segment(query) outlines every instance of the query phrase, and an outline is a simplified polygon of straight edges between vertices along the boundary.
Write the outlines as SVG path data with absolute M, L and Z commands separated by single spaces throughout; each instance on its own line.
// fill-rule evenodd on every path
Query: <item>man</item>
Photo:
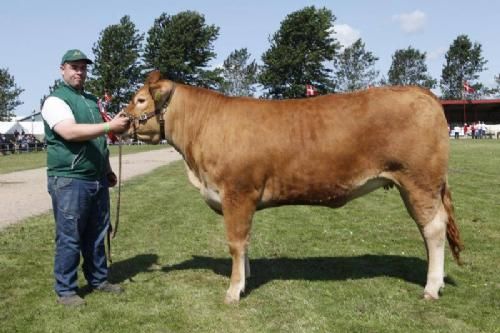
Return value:
M 121 133 L 129 128 L 129 120 L 120 113 L 109 122 L 103 123 L 97 105 L 97 98 L 83 91 L 87 73 L 87 65 L 93 62 L 80 50 L 69 50 L 63 55 L 60 67 L 63 81 L 45 101 L 42 110 L 47 142 L 47 159 L 48 191 L 51 196 L 55 220 L 55 233 L 56 243 L 54 267 L 55 291 L 58 296 L 58 303 L 68 306 L 83 306 L 85 302 L 78 294 L 77 273 L 81 252 L 83 259 L 82 269 L 89 286 L 95 290 L 114 293 L 119 293 L 123 291 L 121 287 L 108 282 L 108 269 L 106 259 L 104 241 L 110 220 L 109 193 L 108 186 L 116 185 L 116 177 L 112 171 L 109 162 L 109 154 L 105 137 L 108 132 Z
M 2 155 L 6 155 L 7 150 L 8 152 L 8 147 L 6 137 L 5 138 L 4 134 L 0 133 L 0 152 Z

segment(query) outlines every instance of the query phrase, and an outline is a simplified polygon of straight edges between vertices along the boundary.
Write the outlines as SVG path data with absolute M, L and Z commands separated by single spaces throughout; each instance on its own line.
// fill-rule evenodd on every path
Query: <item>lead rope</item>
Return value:
M 108 227 L 107 238 L 107 244 L 108 252 L 107 256 L 109 263 L 112 263 L 111 248 L 111 239 L 114 239 L 117 233 L 119 223 L 121 196 L 122 162 L 122 138 L 118 137 L 119 150 L 118 161 L 118 177 L 117 181 L 118 189 L 116 203 L 117 201 L 116 208 L 116 214 L 115 223 L 113 227 L 111 224 L 109 229 Z
M 119 153 L 118 174 L 118 190 L 117 197 L 116 216 L 116 220 L 115 225 L 113 229 L 111 238 L 114 239 L 116 235 L 118 229 L 120 212 L 121 194 L 121 189 L 122 167 L 122 140 L 120 136 L 119 141 Z
M 110 225 L 108 229 L 106 237 L 107 243 L 107 258 L 110 264 L 112 263 L 111 248 L 111 239 L 115 238 L 118 229 L 119 221 L 120 204 L 121 192 L 121 185 L 122 163 L 122 140 L 121 136 L 117 136 L 110 132 L 107 136 L 114 142 L 118 141 L 119 147 L 119 157 L 118 177 L 117 181 L 118 185 L 117 201 L 116 220 L 114 227 L 112 225 L 110 220 Z M 101 103 L 99 99 L 98 104 L 99 111 L 104 122 L 109 122 L 112 118 L 106 113 Z M 121 109 L 121 105 L 119 105 L 119 109 Z

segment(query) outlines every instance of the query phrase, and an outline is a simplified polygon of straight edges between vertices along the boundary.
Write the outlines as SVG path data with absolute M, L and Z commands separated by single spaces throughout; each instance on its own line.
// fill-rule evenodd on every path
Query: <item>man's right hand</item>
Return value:
M 118 134 L 120 134 L 126 131 L 127 131 L 130 126 L 130 122 L 124 111 L 120 111 L 109 123 L 110 129 L 113 133 Z

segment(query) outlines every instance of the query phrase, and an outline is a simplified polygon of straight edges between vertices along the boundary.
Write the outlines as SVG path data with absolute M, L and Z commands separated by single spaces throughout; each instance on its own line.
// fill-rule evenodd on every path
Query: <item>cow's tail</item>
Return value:
M 460 233 L 457 226 L 455 222 L 454 209 L 452 202 L 451 194 L 447 180 L 441 190 L 442 201 L 446 212 L 448 217 L 447 220 L 447 227 L 446 234 L 449 245 L 452 252 L 453 256 L 458 264 L 461 265 L 462 263 L 460 259 L 460 252 L 465 248 L 460 237 Z

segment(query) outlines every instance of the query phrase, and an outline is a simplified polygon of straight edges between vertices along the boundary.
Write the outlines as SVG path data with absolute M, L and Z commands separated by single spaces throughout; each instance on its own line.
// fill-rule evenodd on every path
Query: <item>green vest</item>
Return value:
M 89 180 L 100 180 L 105 175 L 109 153 L 104 135 L 92 140 L 80 142 L 71 142 L 67 141 L 49 127 L 44 120 L 45 133 L 47 144 L 47 172 L 48 176 L 59 176 Z M 58 97 L 68 104 L 73 113 L 76 123 L 85 124 L 94 124 L 103 122 L 97 106 L 97 99 L 93 96 L 84 92 L 83 93 L 62 82 L 50 96 Z

